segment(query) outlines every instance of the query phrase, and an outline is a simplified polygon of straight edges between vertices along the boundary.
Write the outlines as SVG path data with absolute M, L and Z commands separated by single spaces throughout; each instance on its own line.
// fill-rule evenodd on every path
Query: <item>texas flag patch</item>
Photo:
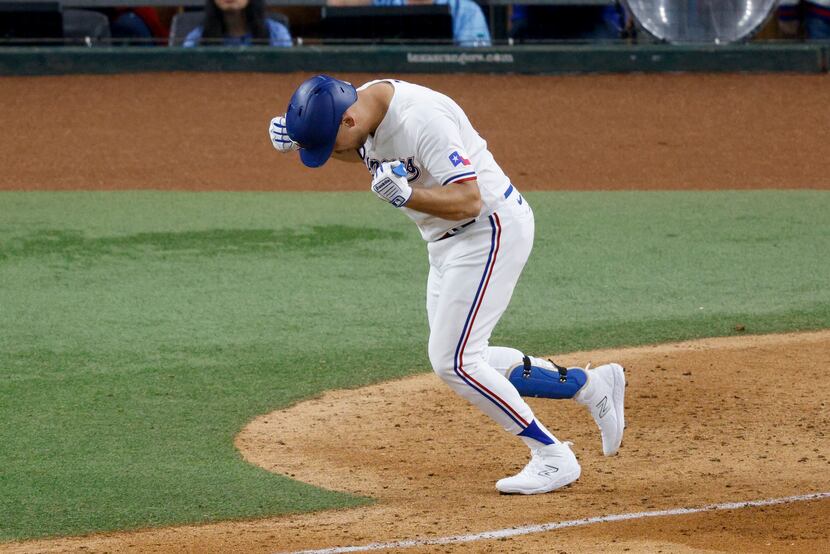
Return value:
M 463 157 L 458 151 L 454 151 L 449 155 L 449 159 L 455 168 L 459 165 L 469 166 L 471 164 L 470 160 Z

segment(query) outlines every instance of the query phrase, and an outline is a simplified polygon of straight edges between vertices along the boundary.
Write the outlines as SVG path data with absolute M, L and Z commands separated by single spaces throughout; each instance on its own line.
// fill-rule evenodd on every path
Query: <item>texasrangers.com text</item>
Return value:
M 452 53 L 426 54 L 414 53 L 407 53 L 407 63 L 450 63 L 462 65 L 470 63 L 514 63 L 514 58 L 512 54 L 502 53 L 462 53 L 458 54 Z

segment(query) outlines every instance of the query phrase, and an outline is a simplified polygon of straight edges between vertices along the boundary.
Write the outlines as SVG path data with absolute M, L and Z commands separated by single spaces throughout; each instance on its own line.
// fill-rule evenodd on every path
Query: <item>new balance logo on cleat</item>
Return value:
M 559 471 L 558 467 L 545 464 L 545 467 L 550 469 L 539 472 L 538 475 L 543 476 L 549 476 Z
M 601 401 L 596 404 L 596 406 L 599 410 L 599 418 L 603 418 L 608 412 L 610 408 L 608 400 L 608 396 L 604 396 Z

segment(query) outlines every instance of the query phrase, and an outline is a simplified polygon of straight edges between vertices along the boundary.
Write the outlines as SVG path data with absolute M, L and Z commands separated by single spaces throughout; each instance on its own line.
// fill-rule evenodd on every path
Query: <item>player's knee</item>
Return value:
M 444 366 L 437 366 L 433 365 L 433 370 L 443 381 L 448 382 L 452 381 L 455 373 L 452 367 Z
M 453 364 L 450 362 L 448 363 L 444 361 L 431 361 L 431 363 L 433 370 L 442 380 L 446 380 L 452 377 L 455 373 Z
M 454 374 L 454 366 L 453 362 L 454 356 L 454 352 L 448 351 L 448 349 L 434 344 L 430 340 L 429 351 L 429 359 L 434 372 L 443 379 L 445 379 Z
M 466 352 L 462 356 L 458 356 L 454 348 L 440 347 L 434 347 L 430 342 L 429 357 L 434 372 L 445 381 L 453 381 L 457 379 L 460 374 L 475 375 L 484 367 L 489 367 L 483 358 L 480 353 Z

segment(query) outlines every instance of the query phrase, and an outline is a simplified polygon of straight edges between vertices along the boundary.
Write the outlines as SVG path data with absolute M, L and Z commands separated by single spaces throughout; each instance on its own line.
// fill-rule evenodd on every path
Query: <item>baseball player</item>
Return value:
M 600 430 L 604 455 L 615 455 L 623 437 L 625 380 L 622 366 L 613 363 L 592 369 L 565 368 L 515 349 L 488 345 L 490 335 L 506 308 L 531 250 L 535 231 L 532 208 L 501 169 L 460 107 L 451 98 L 425 87 L 394 79 L 373 80 L 356 89 L 350 83 L 321 74 L 302 83 L 291 97 L 286 113 L 271 120 L 269 131 L 273 146 L 282 153 L 297 151 L 306 167 L 321 167 L 329 158 L 365 164 L 372 176 L 371 189 L 378 198 L 413 219 L 428 247 L 430 269 L 427 284 L 427 311 L 430 329 L 428 352 L 432 368 L 445 383 L 529 446 L 532 459 L 519 474 L 497 481 L 496 488 L 502 493 L 536 494 L 555 490 L 578 480 L 582 470 L 568 442 L 559 441 L 536 417 L 522 396 L 575 400 L 589 409 Z

